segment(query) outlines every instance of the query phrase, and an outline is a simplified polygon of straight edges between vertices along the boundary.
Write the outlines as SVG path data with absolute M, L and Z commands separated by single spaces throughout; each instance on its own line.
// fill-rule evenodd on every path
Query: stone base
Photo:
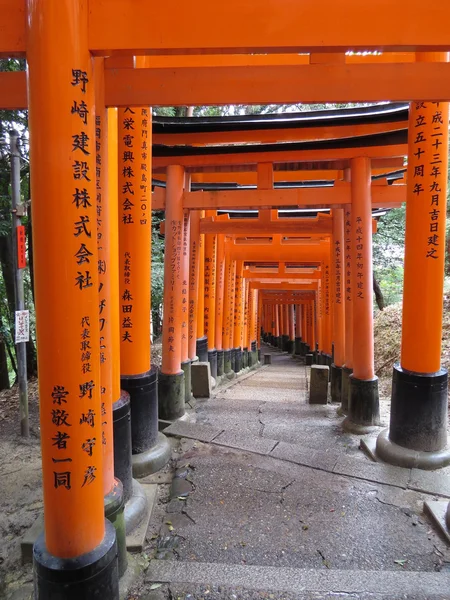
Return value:
M 289 338 L 286 348 L 288 353 L 292 355 L 293 353 L 294 355 L 295 347 L 295 340 L 290 340 Z
M 339 367 L 332 363 L 331 368 L 331 402 L 336 403 L 341 403 L 342 399 L 342 367 Z
M 119 577 L 122 577 L 127 568 L 127 557 L 126 536 L 124 510 L 124 496 L 122 483 L 116 478 L 112 491 L 104 497 L 104 510 L 105 518 L 115 527 L 118 553 L 118 559 Z
M 191 366 L 191 379 L 193 395 L 197 398 L 210 398 L 212 391 L 211 379 L 210 364 L 209 362 L 199 362 Z
M 302 341 L 300 337 L 296 337 L 295 339 L 294 346 L 294 351 L 295 355 L 300 356 L 301 356 L 302 345 Z
M 288 350 L 289 336 L 290 335 L 284 334 L 281 337 L 281 347 L 282 351 L 286 352 Z
M 105 520 L 105 537 L 98 547 L 86 554 L 70 559 L 61 559 L 50 554 L 46 548 L 44 534 L 39 537 L 34 546 L 33 552 L 34 572 L 34 596 L 36 600 L 43 600 L 61 598 L 65 600 L 74 600 L 98 598 L 104 598 L 110 600 L 119 600 L 119 582 L 116 533 L 112 524 Z
M 139 453 L 144 451 L 153 446 L 156 441 L 158 430 L 158 369 L 154 366 L 147 372 L 134 375 L 125 375 L 121 376 L 121 388 L 130 394 L 131 420 L 131 429 L 132 449 L 133 453 Z
M 171 453 L 171 447 L 164 433 L 158 432 L 156 443 L 153 447 L 141 453 L 132 455 L 132 465 L 133 477 L 138 478 L 142 478 L 157 472 L 165 466 L 170 459 Z
M 314 355 L 311 353 L 309 353 L 305 355 L 305 365 L 308 366 L 312 366 L 314 362 Z
M 371 432 L 373 427 L 380 426 L 379 400 L 378 389 L 378 377 L 368 380 L 362 380 L 355 378 L 353 374 L 349 378 L 350 384 L 349 410 L 347 419 L 345 421 L 345 426 L 346 430 L 356 432 L 360 434 Z
M 248 366 L 248 348 L 243 348 L 242 353 L 242 369 L 246 369 Z
M 328 389 L 329 367 L 325 365 L 313 365 L 311 368 L 310 384 L 309 399 L 309 404 L 328 404 Z
M 394 465 L 407 468 L 415 468 L 427 470 L 434 470 L 446 466 L 450 464 L 450 448 L 446 448 L 442 450 L 426 452 L 427 451 L 419 451 L 403 447 L 391 441 L 389 437 L 389 430 L 385 429 L 378 435 L 376 446 L 376 455 L 384 462 Z
M 208 350 L 208 362 L 210 363 L 211 377 L 215 379 L 216 381 L 218 375 L 217 368 L 217 350 L 215 349 L 211 349 L 213 350 Z
M 196 340 L 196 353 L 200 362 L 206 362 L 208 359 L 207 336 L 203 336 L 203 337 Z
M 344 431 L 357 435 L 364 435 L 369 434 L 375 432 L 379 430 L 379 426 L 372 426 L 359 424 L 355 423 L 351 420 L 349 416 L 347 416 L 342 423 L 342 428 L 343 426 Z
M 159 372 L 158 400 L 159 406 L 159 418 L 165 420 L 172 421 L 182 417 L 185 413 L 185 391 L 184 372 L 174 374 L 166 374 Z
M 348 414 L 349 408 L 350 386 L 350 376 L 354 370 L 345 366 L 342 369 L 342 381 L 341 402 L 341 406 L 340 410 L 341 414 Z
M 425 374 L 408 371 L 396 364 L 393 370 L 393 379 L 389 436 L 392 442 L 402 447 L 423 452 L 438 452 L 445 449 L 447 444 L 448 400 L 447 392 L 448 384 L 448 372 L 444 369 L 432 374 Z
M 131 531 L 127 531 L 126 544 L 128 552 L 135 553 L 142 552 L 145 544 L 148 527 L 155 506 L 156 506 L 158 498 L 158 485 L 154 484 L 139 484 L 140 488 L 139 493 L 145 495 L 145 504 L 142 498 L 143 513 L 142 511 L 141 520 L 134 527 Z
M 224 350 L 224 374 L 228 375 L 232 370 L 232 362 L 231 357 L 232 351 L 230 350 Z
M 222 350 L 217 350 L 217 374 L 218 378 L 222 377 L 224 374 L 224 351 Z

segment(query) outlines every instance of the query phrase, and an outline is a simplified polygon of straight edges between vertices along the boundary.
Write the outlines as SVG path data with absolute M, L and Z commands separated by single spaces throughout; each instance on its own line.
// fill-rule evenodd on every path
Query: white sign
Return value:
M 15 311 L 15 342 L 16 344 L 30 341 L 29 340 L 29 310 L 24 310 L 22 311 Z

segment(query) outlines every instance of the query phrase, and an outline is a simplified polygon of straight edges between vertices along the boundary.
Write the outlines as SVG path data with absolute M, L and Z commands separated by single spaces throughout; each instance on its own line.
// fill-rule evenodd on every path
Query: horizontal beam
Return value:
M 353 50 L 381 50 L 388 51 L 447 50 L 449 46 L 448 25 L 450 21 L 450 3 L 440 0 L 431 0 L 425 6 L 421 0 L 374 0 L 368 3 L 357 0 L 301 0 L 265 0 L 251 1 L 231 0 L 211 4 L 210 0 L 193 0 L 188 3 L 177 3 L 176 11 L 169 3 L 134 0 L 131 9 L 129 0 L 89 0 L 89 47 L 95 54 L 104 55 L 115 50 L 132 54 L 156 54 L 264 52 L 327 52 Z
M 270 244 L 266 245 L 238 245 L 230 243 L 227 250 L 231 259 L 241 259 L 246 261 L 267 263 L 274 260 L 288 262 L 305 263 L 320 262 L 324 260 L 328 260 L 330 254 L 329 243 L 325 242 L 314 245 L 301 244 L 295 245 Z M 229 244 L 225 241 L 225 245 Z
M 407 51 L 443 51 L 449 49 L 448 26 L 450 19 L 450 4 L 441 0 L 431 0 L 425 6 L 421 0 L 375 0 L 368 2 L 357 0 L 304 0 L 300 3 L 293 0 L 266 0 L 252 1 L 230 0 L 212 5 L 209 0 L 194 0 L 188 3 L 178 3 L 175 11 L 170 3 L 142 0 L 89 0 L 89 49 L 98 56 L 110 56 L 116 54 L 212 54 L 326 52 L 344 52 L 348 50 Z M 0 56 L 24 55 L 26 51 L 26 0 L 0 0 Z
M 318 290 L 318 282 L 302 283 L 294 283 L 284 282 L 278 283 L 256 282 L 252 282 L 251 285 L 253 289 L 276 290 L 284 290 L 288 291 L 295 290 L 303 291 L 301 290 L 309 291 Z
M 213 68 L 201 67 L 170 69 L 113 69 L 105 71 L 105 95 L 108 106 L 142 105 L 163 106 L 187 105 L 270 104 L 286 104 L 328 102 L 362 102 L 423 100 L 450 100 L 450 63 L 395 63 L 391 64 L 348 65 L 344 64 L 321 64 L 289 66 L 221 67 Z
M 322 275 L 320 271 L 316 271 L 313 273 L 303 273 L 269 274 L 259 273 L 244 271 L 243 278 L 251 280 L 265 281 L 280 282 L 286 280 L 317 280 L 321 279 Z
M 325 188 L 301 188 L 278 190 L 242 190 L 223 191 L 185 192 L 183 199 L 183 208 L 206 210 L 247 209 L 245 210 L 284 207 L 306 208 L 311 207 L 327 207 L 351 203 L 351 193 L 350 184 L 340 184 L 333 187 Z M 372 202 L 383 207 L 388 202 L 401 203 L 406 201 L 406 186 L 402 184 L 393 186 L 372 185 Z M 228 227 L 227 223 L 223 221 L 222 226 Z
M 290 234 L 321 235 L 331 234 L 332 230 L 332 218 L 320 218 L 312 219 L 305 218 L 301 219 L 293 218 L 275 220 L 249 219 L 233 219 L 225 221 L 215 221 L 208 219 L 201 219 L 200 226 L 200 233 L 204 233 L 223 234 L 237 236 L 249 236 L 259 234 L 282 234 L 286 235 Z
M 388 99 L 392 101 L 429 100 L 450 100 L 450 63 L 390 63 L 362 65 L 328 64 L 318 64 L 294 66 L 218 67 L 190 67 L 174 69 L 138 69 L 122 68 L 105 70 L 105 101 L 108 106 L 149 106 L 255 104 L 288 104 L 326 102 L 374 102 Z M 11 73 L 3 73 L 0 82 L 0 108 L 25 108 L 27 104 L 25 73 L 22 73 L 19 89 L 13 89 Z M 202 134 L 203 144 L 209 139 L 209 134 Z M 224 141 L 234 138 L 222 134 Z

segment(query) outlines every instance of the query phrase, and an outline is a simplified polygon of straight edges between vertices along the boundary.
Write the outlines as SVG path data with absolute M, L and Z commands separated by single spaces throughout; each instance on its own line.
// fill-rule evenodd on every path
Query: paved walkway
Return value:
M 293 600 L 345 599 L 378 600 L 442 600 L 450 598 L 450 553 L 423 513 L 423 502 L 438 497 L 450 497 L 450 476 L 373 464 L 359 449 L 359 437 L 342 432 L 336 406 L 309 406 L 307 402 L 307 369 L 298 360 L 277 351 L 264 349 L 273 353 L 273 364 L 262 368 L 218 391 L 214 398 L 196 404 L 196 423 L 178 423 L 165 430 L 182 444 L 170 493 L 155 515 L 151 532 L 155 532 L 147 550 L 151 559 L 145 579 L 130 598 L 190 600 L 223 599 L 251 600 L 261 598 Z

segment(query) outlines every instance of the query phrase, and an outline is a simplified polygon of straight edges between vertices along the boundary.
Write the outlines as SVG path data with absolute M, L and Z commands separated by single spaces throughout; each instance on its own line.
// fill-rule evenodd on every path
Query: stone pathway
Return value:
M 309 406 L 307 402 L 307 369 L 296 359 L 273 350 L 273 363 L 222 389 L 211 400 L 196 403 L 196 423 L 176 423 L 165 431 L 180 441 L 183 449 L 179 456 L 169 498 L 148 552 L 152 558 L 143 582 L 132 598 L 186 600 L 215 599 L 219 600 L 269 598 L 291 600 L 347 599 L 376 600 L 442 600 L 450 598 L 450 553 L 423 513 L 423 501 L 439 497 L 450 497 L 450 477 L 372 463 L 359 449 L 359 437 L 342 432 L 336 406 Z

